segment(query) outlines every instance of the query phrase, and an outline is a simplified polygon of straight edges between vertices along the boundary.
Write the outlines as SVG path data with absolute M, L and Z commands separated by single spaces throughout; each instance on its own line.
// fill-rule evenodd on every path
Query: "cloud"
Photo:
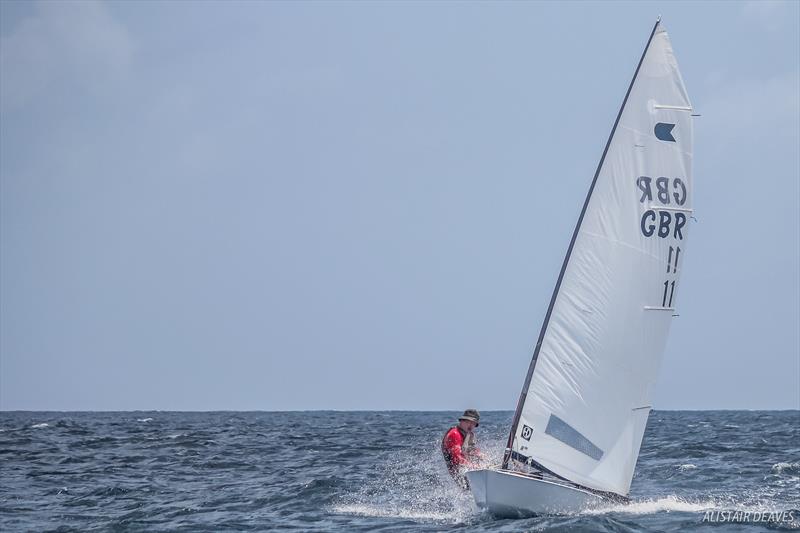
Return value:
M 23 107 L 33 100 L 56 88 L 58 82 L 67 79 L 86 88 L 127 71 L 134 49 L 133 42 L 125 27 L 112 17 L 104 3 L 93 1 L 60 2 L 46 1 L 36 3 L 34 15 L 20 20 L 7 36 L 0 38 L 0 110 L 7 111 Z

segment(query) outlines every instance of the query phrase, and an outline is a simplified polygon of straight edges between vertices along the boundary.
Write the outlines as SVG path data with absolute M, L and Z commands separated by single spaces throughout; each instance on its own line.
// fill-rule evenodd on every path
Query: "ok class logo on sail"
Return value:
M 636 179 L 636 185 L 641 194 L 639 202 L 649 204 L 656 200 L 667 209 L 648 209 L 642 215 L 640 223 L 641 232 L 646 237 L 652 237 L 656 235 L 661 238 L 672 237 L 679 240 L 684 240 L 683 230 L 687 222 L 686 214 L 680 211 L 674 212 L 675 208 L 669 209 L 670 206 L 675 205 L 679 208 L 685 204 L 687 199 L 687 187 L 681 178 L 675 178 L 659 177 L 655 179 L 649 176 L 641 176 Z
M 675 128 L 676 124 L 668 123 L 657 123 L 654 128 L 654 134 L 657 139 L 668 142 L 677 142 L 673 135 L 672 130 Z

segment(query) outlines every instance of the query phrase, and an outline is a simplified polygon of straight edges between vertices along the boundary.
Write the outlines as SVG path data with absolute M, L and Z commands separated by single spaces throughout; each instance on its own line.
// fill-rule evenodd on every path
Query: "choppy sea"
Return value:
M 631 490 L 632 502 L 572 515 L 499 520 L 477 509 L 468 494 L 461 493 L 450 480 L 440 456 L 439 439 L 459 413 L 441 412 L 0 412 L 0 531 L 236 531 L 240 530 L 359 531 L 747 531 L 800 529 L 800 411 L 656 411 L 651 414 Z M 511 418 L 511 412 L 483 412 L 478 437 L 483 450 L 499 459 Z

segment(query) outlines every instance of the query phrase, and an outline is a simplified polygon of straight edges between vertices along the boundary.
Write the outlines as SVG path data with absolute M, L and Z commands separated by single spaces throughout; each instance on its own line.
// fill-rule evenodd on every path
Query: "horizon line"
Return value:
M 275 410 L 267 409 L 171 409 L 95 409 L 91 410 L 83 409 L 6 409 L 0 408 L 0 413 L 146 413 L 150 412 L 173 413 L 407 413 L 447 413 L 460 412 L 464 409 L 330 409 L 279 409 Z M 679 409 L 651 409 L 651 412 L 728 412 L 732 411 L 763 412 L 800 411 L 800 407 L 792 407 L 788 408 L 701 408 Z M 485 413 L 508 412 L 513 413 L 514 409 L 481 409 Z

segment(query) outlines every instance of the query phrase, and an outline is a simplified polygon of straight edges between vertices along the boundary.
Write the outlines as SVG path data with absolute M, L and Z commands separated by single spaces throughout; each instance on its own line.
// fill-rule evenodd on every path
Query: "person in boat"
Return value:
M 482 455 L 477 446 L 477 439 L 473 431 L 479 426 L 480 413 L 474 409 L 467 409 L 459 419 L 458 425 L 449 428 L 443 438 L 441 446 L 446 465 L 451 476 L 458 485 L 466 490 L 469 486 L 464 473 L 468 469 L 477 467 Z

